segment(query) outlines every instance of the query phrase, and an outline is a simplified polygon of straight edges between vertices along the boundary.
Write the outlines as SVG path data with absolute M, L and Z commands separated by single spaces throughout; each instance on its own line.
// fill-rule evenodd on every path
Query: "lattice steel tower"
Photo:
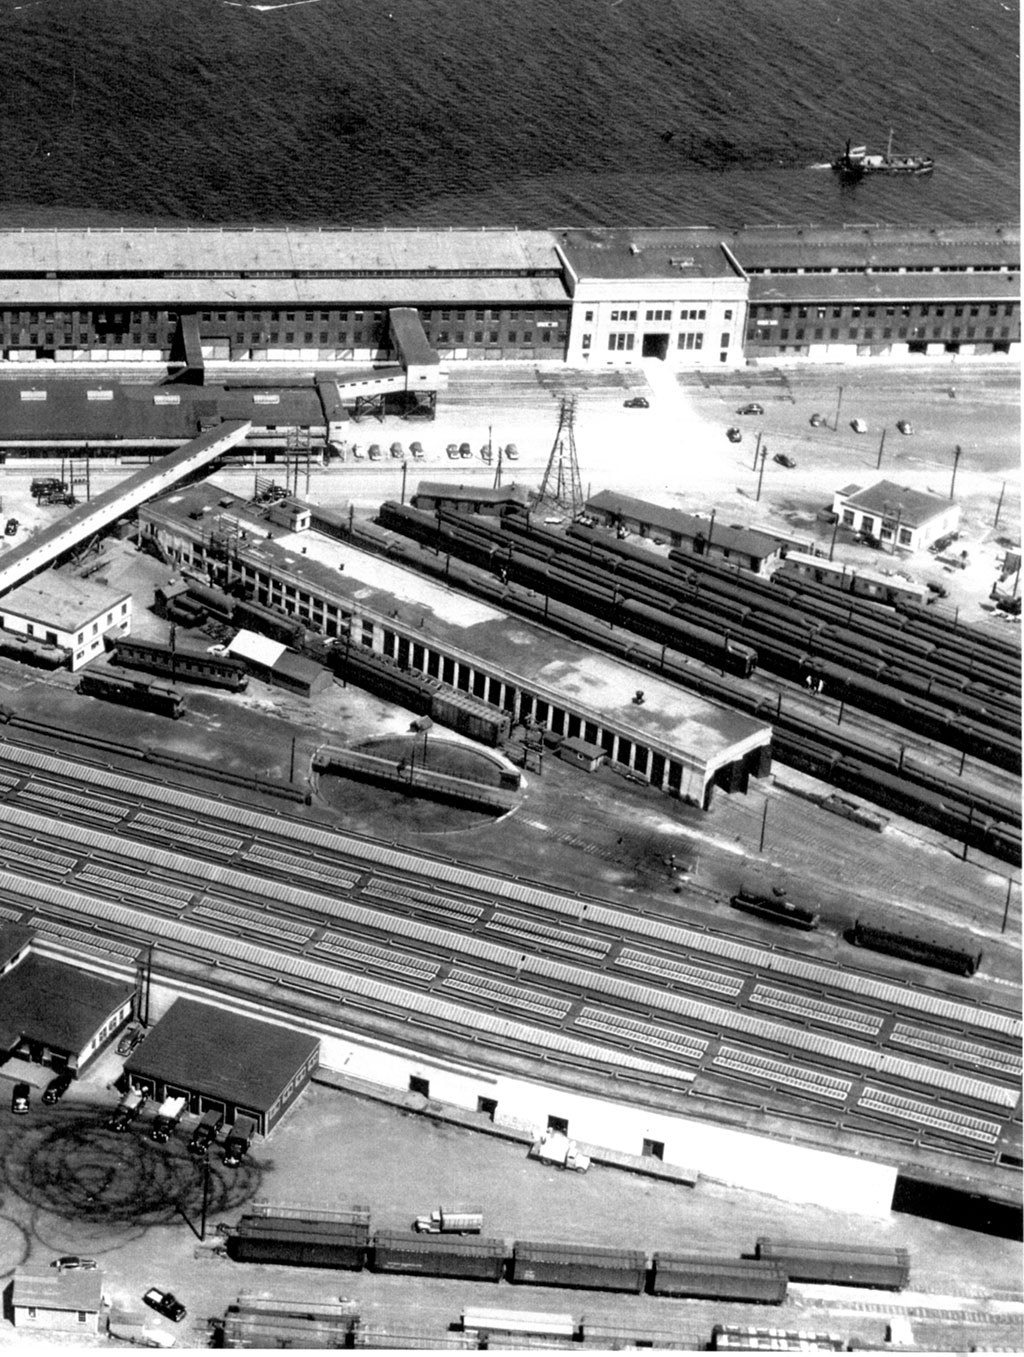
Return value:
M 559 424 L 539 493 L 539 503 L 556 505 L 570 513 L 573 518 L 583 512 L 584 504 L 574 435 L 576 396 L 566 396 L 561 398 Z

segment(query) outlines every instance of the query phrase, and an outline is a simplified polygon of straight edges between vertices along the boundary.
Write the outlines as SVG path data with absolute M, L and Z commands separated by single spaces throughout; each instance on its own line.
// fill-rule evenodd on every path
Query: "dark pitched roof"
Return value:
M 10 972 L 0 978 L 0 1048 L 7 1049 L 24 1034 L 63 1050 L 79 1052 L 104 1023 L 133 993 L 133 985 L 109 979 L 36 954 L 31 954 Z
M 199 1090 L 234 1103 L 264 1111 L 270 1108 L 292 1076 L 319 1047 L 319 1039 L 215 1006 L 178 998 L 124 1065 L 127 1073 L 186 1088 Z

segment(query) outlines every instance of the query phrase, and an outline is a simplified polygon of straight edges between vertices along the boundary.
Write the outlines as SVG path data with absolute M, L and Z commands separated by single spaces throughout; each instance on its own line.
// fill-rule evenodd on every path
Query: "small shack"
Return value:
M 557 751 L 559 758 L 590 773 L 595 771 L 607 761 L 607 751 L 600 745 L 589 742 L 579 737 L 572 736 L 562 740 Z
M 66 1271 L 43 1265 L 26 1265 L 15 1271 L 11 1302 L 14 1324 L 17 1329 L 53 1332 L 98 1333 L 102 1299 L 103 1273 L 97 1270 Z

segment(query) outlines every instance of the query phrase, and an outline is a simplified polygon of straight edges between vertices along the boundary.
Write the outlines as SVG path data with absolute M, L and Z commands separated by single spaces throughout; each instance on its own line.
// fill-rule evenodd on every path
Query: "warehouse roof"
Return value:
M 223 228 L 113 228 L 17 229 L 0 232 L 1 274 L 53 273 L 69 276 L 116 272 L 126 275 L 149 276 L 208 270 L 213 274 L 233 273 L 253 278 L 263 273 L 311 274 L 341 277 L 353 275 L 486 270 L 510 273 L 560 268 L 550 232 L 484 228 L 413 229 Z
M 114 1013 L 119 1010 L 134 992 L 132 985 L 102 977 L 31 952 L 21 963 L 0 978 L 0 1050 L 8 1050 L 21 1036 L 29 1036 L 61 1050 L 80 1052 Z
M 35 930 L 28 926 L 0 919 L 0 972 L 28 946 L 35 934 Z
M 713 547 L 760 559 L 769 558 L 779 551 L 781 539 L 766 532 L 741 526 L 716 523 L 712 528 L 706 516 L 690 514 L 610 491 L 602 491 L 588 499 L 586 506 L 588 512 L 599 512 L 617 518 L 629 518 L 671 535 L 677 535 L 685 540 L 706 539 L 711 533 Z
M 232 1103 L 265 1112 L 272 1106 L 293 1076 L 319 1049 L 318 1039 L 272 1023 L 262 1022 L 230 1010 L 179 997 L 124 1064 L 130 1077 L 146 1077 L 172 1086 L 199 1090 Z
M 230 654 L 268 669 L 272 669 L 287 651 L 287 646 L 279 641 L 247 629 L 242 629 L 232 638 L 227 647 Z
M 752 274 L 763 268 L 789 268 L 809 273 L 815 270 L 841 268 L 883 268 L 903 272 L 919 268 L 946 267 L 956 269 L 1010 266 L 1020 268 L 1020 229 L 1018 225 L 983 224 L 928 227 L 871 225 L 825 226 L 747 226 L 727 239 L 742 267 Z
M 949 500 L 887 480 L 881 480 L 863 489 L 855 485 L 848 486 L 837 493 L 843 500 L 859 509 L 879 515 L 891 515 L 899 505 L 902 524 L 909 528 L 920 527 L 948 511 L 950 506 Z
M 824 303 L 864 302 L 937 303 L 975 300 L 994 303 L 1014 301 L 1019 295 L 1021 277 L 1016 273 L 949 271 L 934 272 L 856 271 L 830 273 L 801 270 L 751 275 L 749 287 L 750 304 L 817 302 Z

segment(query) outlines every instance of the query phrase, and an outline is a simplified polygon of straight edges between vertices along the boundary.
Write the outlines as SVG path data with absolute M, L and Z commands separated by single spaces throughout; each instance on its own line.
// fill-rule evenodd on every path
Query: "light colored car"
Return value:
M 915 432 L 912 423 L 908 420 L 902 419 L 897 421 L 896 426 L 897 430 L 903 435 L 911 435 Z
M 851 421 L 851 428 L 858 434 L 866 434 L 868 431 L 867 423 L 861 418 L 856 418 Z

